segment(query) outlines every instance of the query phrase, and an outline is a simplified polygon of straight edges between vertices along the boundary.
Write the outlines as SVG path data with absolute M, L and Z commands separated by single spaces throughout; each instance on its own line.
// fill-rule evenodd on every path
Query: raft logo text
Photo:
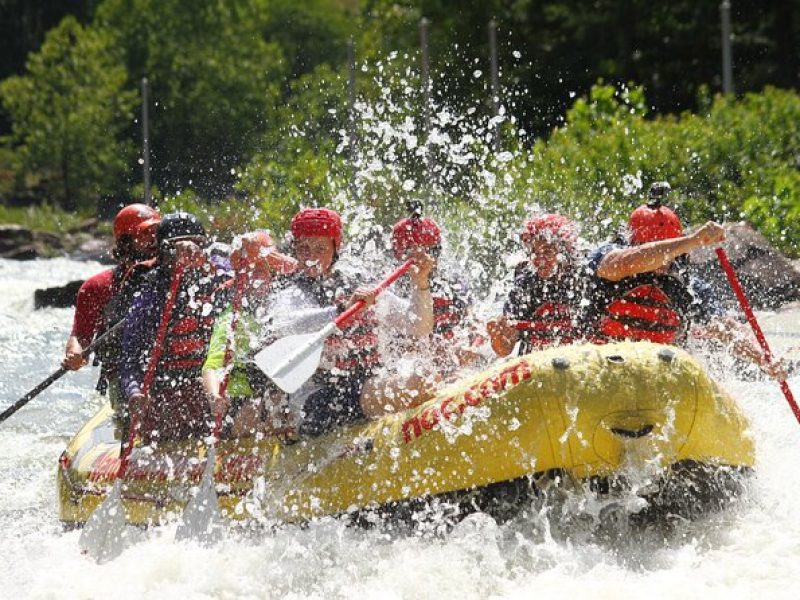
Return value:
M 505 390 L 509 383 L 516 385 L 532 377 L 532 372 L 528 363 L 524 358 L 504 369 L 499 374 L 491 376 L 471 386 L 460 396 L 451 396 L 446 398 L 437 406 L 427 408 L 421 413 L 403 423 L 402 430 L 404 442 L 408 443 L 418 438 L 438 425 L 441 419 L 452 420 L 463 413 L 468 406 L 477 406 L 485 399 L 495 394 Z

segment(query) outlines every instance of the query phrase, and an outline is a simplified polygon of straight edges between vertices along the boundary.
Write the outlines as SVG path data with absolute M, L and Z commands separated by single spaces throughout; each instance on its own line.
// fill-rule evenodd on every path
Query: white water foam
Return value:
M 774 382 L 744 382 L 729 378 L 724 382 L 748 415 L 757 448 L 757 472 L 740 507 L 688 527 L 667 541 L 657 539 L 604 541 L 550 536 L 546 519 L 534 518 L 499 525 L 487 515 L 473 514 L 445 535 L 396 535 L 350 527 L 335 519 L 325 519 L 305 527 L 287 527 L 254 535 L 234 534 L 212 548 L 173 542 L 175 524 L 130 535 L 140 538 L 118 558 L 100 566 L 78 553 L 78 531 L 63 532 L 58 520 L 55 475 L 57 459 L 69 438 L 99 405 L 100 399 L 91 391 L 96 373 L 89 369 L 63 378 L 0 427 L 0 565 L 2 598 L 450 598 L 520 598 L 579 595 L 595 598 L 643 597 L 650 598 L 795 598 L 800 588 L 800 522 L 796 500 L 800 492 L 800 430 Z M 0 261 L 0 283 L 5 291 L 0 301 L 0 347 L 4 376 L 0 389 L 0 408 L 8 405 L 57 367 L 72 316 L 71 310 L 32 311 L 31 293 L 36 286 L 57 284 L 99 271 L 98 265 L 59 260 L 24 263 Z M 798 326 L 797 312 L 782 317 L 784 332 Z M 789 384 L 800 390 L 800 380 L 794 378 Z

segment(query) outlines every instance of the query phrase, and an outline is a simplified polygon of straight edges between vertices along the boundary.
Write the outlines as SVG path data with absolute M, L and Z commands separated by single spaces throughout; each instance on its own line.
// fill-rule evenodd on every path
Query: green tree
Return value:
M 276 109 L 275 117 L 280 126 L 266 132 L 261 144 L 263 148 L 244 169 L 236 189 L 259 208 L 264 225 L 277 232 L 287 227 L 293 213 L 300 205 L 330 205 L 337 189 L 342 189 L 347 173 L 342 148 L 337 146 L 337 140 L 346 126 L 346 94 L 344 77 L 323 64 L 317 67 L 314 72 L 294 80 L 285 105 Z
M 257 150 L 263 131 L 278 127 L 273 115 L 287 71 L 280 46 L 261 36 L 269 15 L 267 0 L 237 0 L 205 2 L 190 0 L 105 0 L 97 10 L 95 25 L 111 32 L 116 43 L 123 49 L 131 77 L 130 86 L 137 86 L 142 75 L 148 77 L 151 89 L 151 148 L 155 182 L 167 194 L 188 186 L 205 198 L 220 198 L 228 194 L 236 180 L 235 169 L 248 161 Z
M 66 17 L 56 28 L 49 32 L 40 51 L 28 58 L 26 75 L 9 78 L 0 84 L 0 97 L 13 122 L 12 142 L 17 148 L 22 175 L 38 175 L 48 195 L 67 210 L 90 205 L 103 195 L 116 193 L 125 188 L 126 176 L 132 161 L 132 145 L 119 137 L 130 119 L 137 95 L 124 89 L 128 74 L 109 36 L 104 32 L 82 26 L 72 17 Z

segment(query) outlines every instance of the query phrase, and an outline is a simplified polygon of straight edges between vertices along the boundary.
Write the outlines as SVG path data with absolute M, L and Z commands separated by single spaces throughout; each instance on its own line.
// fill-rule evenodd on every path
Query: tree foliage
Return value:
M 236 179 L 231 171 L 248 160 L 257 149 L 263 131 L 276 126 L 272 111 L 279 101 L 281 84 L 288 73 L 278 44 L 263 37 L 261 33 L 267 22 L 268 12 L 265 2 L 258 0 L 235 0 L 198 3 L 190 0 L 105 0 L 97 10 L 96 27 L 112 32 L 115 42 L 125 54 L 130 87 L 137 87 L 142 76 L 148 76 L 153 106 L 151 113 L 152 161 L 155 179 L 167 193 L 189 186 L 207 197 L 223 197 Z
M 782 249 L 796 256 L 800 251 L 800 230 L 797 219 L 800 203 L 797 158 L 800 154 L 800 96 L 793 92 L 768 88 L 761 94 L 749 93 L 740 101 L 722 96 L 708 100 L 708 108 L 699 114 L 686 112 L 679 116 L 645 117 L 645 101 L 642 89 L 597 85 L 586 98 L 578 99 L 568 112 L 566 125 L 554 132 L 550 139 L 537 141 L 531 152 L 504 168 L 514 172 L 513 205 L 518 211 L 525 201 L 538 202 L 545 207 L 567 211 L 592 227 L 586 234 L 594 238 L 608 234 L 626 219 L 631 209 L 641 203 L 645 189 L 653 181 L 666 180 L 671 183 L 677 208 L 688 224 L 708 219 L 727 220 L 749 219 Z
M 29 58 L 26 75 L 7 78 L 0 86 L 0 97 L 13 122 L 13 138 L 21 165 L 21 176 L 37 177 L 50 197 L 67 209 L 96 202 L 102 195 L 115 193 L 126 188 L 126 175 L 132 156 L 132 144 L 121 136 L 131 118 L 131 112 L 136 100 L 135 94 L 125 88 L 127 73 L 107 32 L 82 27 L 73 17 L 66 17 L 57 28 L 49 32 L 40 51 Z
M 795 249 L 797 182 L 796 94 L 772 89 L 757 94 L 767 83 L 796 88 L 800 61 L 800 0 L 738 0 L 733 3 L 735 77 L 740 99 L 712 97 L 720 85 L 720 27 L 718 2 L 623 0 L 598 0 L 590 6 L 576 0 L 531 0 L 468 2 L 435 0 L 72 0 L 60 8 L 80 17 L 67 17 L 28 60 L 25 72 L 2 83 L 4 106 L 13 134 L 0 153 L 0 194 L 7 195 L 13 175 L 29 186 L 41 181 L 46 195 L 67 205 L 92 205 L 100 195 L 140 190 L 140 173 L 132 147 L 139 144 L 140 125 L 132 110 L 143 75 L 151 85 L 151 147 L 154 185 L 173 202 L 211 202 L 221 222 L 261 224 L 280 229 L 298 205 L 359 202 L 370 206 L 379 221 L 395 219 L 406 199 L 427 197 L 456 225 L 475 224 L 491 210 L 516 218 L 535 202 L 592 217 L 603 235 L 640 199 L 641 188 L 654 179 L 670 179 L 682 196 L 681 208 L 689 221 L 713 217 L 750 217 L 786 249 Z M 41 36 L 46 19 L 61 14 L 49 0 L 26 3 L 0 0 L 0 15 L 9 15 L 27 41 L 6 58 L 10 69 Z M 492 148 L 487 21 L 497 22 L 505 153 Z M 420 78 L 420 18 L 428 18 L 434 115 L 426 116 Z M 347 44 L 352 38 L 356 49 L 357 145 L 349 146 Z M 502 242 L 504 231 L 481 231 L 492 242 Z M 244 217 L 236 208 L 245 201 L 258 208 Z

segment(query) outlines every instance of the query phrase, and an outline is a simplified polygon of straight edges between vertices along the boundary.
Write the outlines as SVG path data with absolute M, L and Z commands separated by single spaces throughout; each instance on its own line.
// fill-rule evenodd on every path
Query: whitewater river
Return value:
M 548 535 L 546 527 L 518 521 L 503 526 L 480 514 L 469 518 L 445 536 L 389 536 L 378 531 L 350 528 L 331 518 L 305 528 L 289 527 L 270 534 L 229 538 L 213 548 L 174 543 L 174 525 L 148 531 L 142 540 L 112 562 L 98 566 L 78 552 L 78 531 L 63 532 L 57 517 L 55 474 L 57 459 L 68 440 L 101 403 L 92 391 L 96 373 L 89 369 L 62 379 L 0 427 L 0 598 L 307 598 L 631 598 L 799 598 L 800 589 L 800 430 L 774 382 L 742 382 L 728 376 L 725 382 L 747 414 L 757 446 L 757 473 L 742 502 L 727 513 L 685 528 L 668 540 L 648 539 L 605 541 Z M 32 294 L 35 287 L 59 284 L 97 272 L 102 266 L 59 259 L 26 263 L 0 260 L 0 410 L 7 406 L 57 368 L 72 316 L 71 309 L 32 311 Z M 800 346 L 798 312 L 763 316 L 775 347 Z M 800 396 L 800 377 L 789 382 Z

